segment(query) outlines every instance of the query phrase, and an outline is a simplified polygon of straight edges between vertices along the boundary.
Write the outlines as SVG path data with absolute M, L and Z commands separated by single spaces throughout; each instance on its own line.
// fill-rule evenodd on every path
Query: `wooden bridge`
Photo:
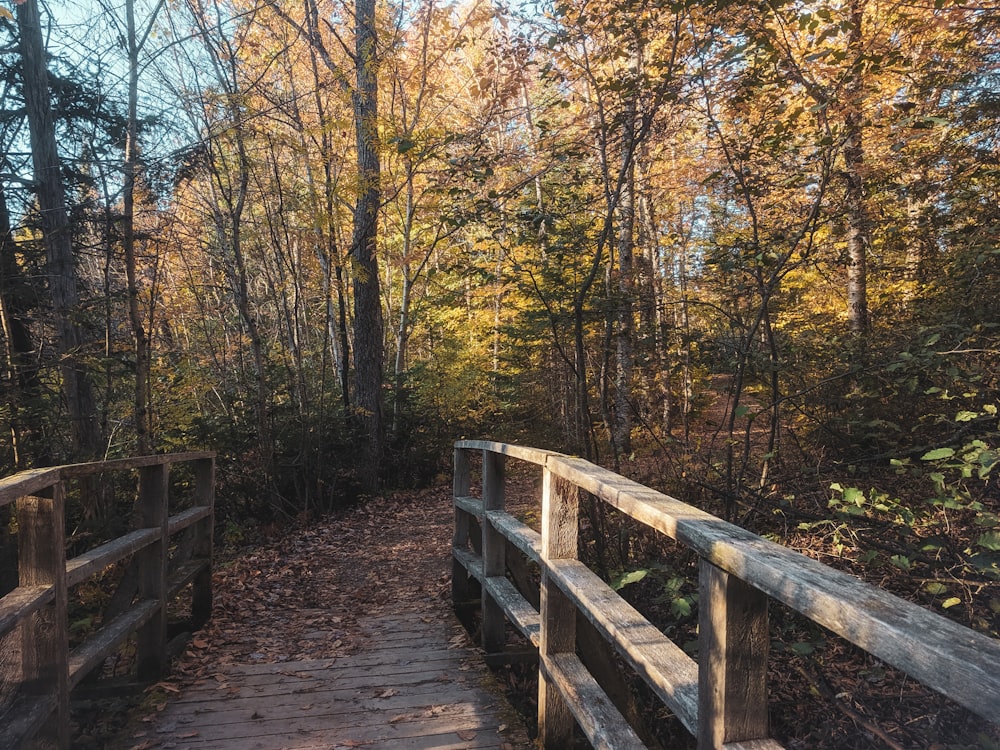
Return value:
M 574 457 L 499 443 L 460 440 L 455 451 L 452 596 L 459 612 L 476 607 L 483 648 L 489 662 L 533 657 L 510 651 L 512 628 L 534 647 L 539 666 L 538 739 L 545 748 L 568 748 L 581 730 L 593 747 L 620 750 L 645 746 L 579 657 L 578 618 L 603 639 L 695 737 L 700 748 L 778 749 L 767 728 L 768 601 L 774 598 L 988 720 L 1000 724 L 1000 643 L 655 491 Z M 202 622 L 211 606 L 212 455 L 184 454 L 39 470 L 0 482 L 0 505 L 17 500 L 21 585 L 0 601 L 0 638 L 20 632 L 20 689 L 0 728 L 0 747 L 68 746 L 67 716 L 70 691 L 135 631 L 137 675 L 148 680 L 159 676 L 164 666 L 166 614 L 170 598 L 193 587 L 192 620 Z M 343 656 L 276 663 L 241 662 L 224 665 L 167 704 L 132 743 L 139 747 L 382 748 L 521 748 L 529 745 L 492 685 L 481 658 L 464 646 L 462 632 L 431 609 L 385 604 L 375 617 L 358 618 L 352 630 L 358 646 Z M 696 552 L 700 559 L 698 661 L 667 638 L 577 559 L 579 497 L 585 492 Z M 64 481 L 111 470 L 139 471 L 139 524 L 133 532 L 68 561 L 61 558 Z M 66 590 L 129 554 L 139 576 L 131 608 L 70 652 L 65 624 Z M 524 462 L 541 473 L 541 534 L 504 510 L 507 459 Z M 168 466 L 193 466 L 187 498 L 172 506 L 167 490 Z M 533 591 L 525 567 L 534 566 L 541 586 Z M 482 491 L 473 490 L 473 475 L 479 472 Z

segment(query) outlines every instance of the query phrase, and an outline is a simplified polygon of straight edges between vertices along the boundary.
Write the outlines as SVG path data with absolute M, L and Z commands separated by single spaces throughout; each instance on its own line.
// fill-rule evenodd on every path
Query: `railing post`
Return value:
M 542 522 L 542 565 L 540 617 L 541 621 L 538 717 L 539 739 L 545 750 L 558 750 L 571 746 L 575 721 L 557 686 L 551 681 L 547 673 L 547 664 L 550 657 L 557 654 L 575 652 L 576 630 L 576 612 L 573 604 L 551 579 L 548 572 L 548 561 L 559 559 L 577 559 L 579 488 L 555 476 L 546 466 L 543 472 Z
M 469 458 L 467 452 L 461 448 L 454 448 L 453 494 L 455 498 L 470 496 L 471 480 Z M 474 598 L 470 576 L 461 563 L 453 557 L 452 564 L 452 597 L 453 605 L 457 608 Z M 470 526 L 470 519 L 467 513 L 456 505 L 454 509 L 455 515 L 453 543 L 453 548 L 465 548 L 469 542 Z
M 154 680 L 160 677 L 166 667 L 166 582 L 168 539 L 168 468 L 165 463 L 139 469 L 139 502 L 140 522 L 143 528 L 156 528 L 160 530 L 160 538 L 137 553 L 139 568 L 139 597 L 144 600 L 157 600 L 159 605 L 150 620 L 137 630 L 137 674 L 140 680 Z
M 16 507 L 19 549 L 19 586 L 53 585 L 55 594 L 53 603 L 36 612 L 21 623 L 22 665 L 23 688 L 27 694 L 38 696 L 51 695 L 55 698 L 55 722 L 47 722 L 36 737 L 36 741 L 45 740 L 61 748 L 69 748 L 69 707 L 67 593 L 65 548 L 64 483 L 60 481 L 51 487 L 51 498 L 29 496 L 18 498 Z
M 767 596 L 743 581 L 702 558 L 700 562 L 699 591 L 699 673 L 698 750 L 716 750 L 727 743 L 764 739 L 769 736 L 766 678 L 769 644 Z
M 208 507 L 213 511 L 206 517 L 195 526 L 192 558 L 207 560 L 207 565 L 197 574 L 192 583 L 192 627 L 197 630 L 207 623 L 212 614 L 213 600 L 212 580 L 213 562 L 215 463 L 213 458 L 198 459 L 194 464 L 195 479 L 194 496 L 197 505 Z
M 491 577 L 505 577 L 505 555 L 506 541 L 504 536 L 494 528 L 487 515 L 488 510 L 504 510 L 505 496 L 505 455 L 484 449 L 482 478 L 483 488 L 483 505 L 484 515 L 482 529 L 482 551 L 484 581 Z M 487 653 L 496 653 L 503 650 L 506 642 L 505 631 L 505 619 L 503 609 L 488 592 L 488 587 L 484 586 L 482 596 L 482 646 Z

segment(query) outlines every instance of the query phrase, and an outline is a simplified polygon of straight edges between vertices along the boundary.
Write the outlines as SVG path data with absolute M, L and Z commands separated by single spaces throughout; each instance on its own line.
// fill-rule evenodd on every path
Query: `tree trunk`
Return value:
M 861 70 L 863 50 L 863 21 L 865 0 L 850 0 L 851 27 L 848 39 L 849 59 L 853 64 L 846 90 L 844 169 L 847 186 L 845 200 L 847 219 L 847 287 L 848 327 L 852 332 L 863 335 L 868 330 L 867 275 L 867 253 L 869 242 L 867 212 L 864 193 L 863 166 L 864 161 L 862 112 L 864 75 Z
M 355 207 L 351 253 L 354 266 L 354 306 L 356 399 L 359 421 L 365 436 L 365 459 L 362 480 L 367 491 L 374 492 L 378 489 L 384 446 L 384 434 L 382 397 L 384 342 L 377 255 L 377 222 L 380 199 L 380 177 L 377 93 L 377 43 L 374 0 L 356 0 L 356 36 L 355 45 L 356 87 L 353 94 L 358 176 L 358 193 Z
M 74 318 L 79 303 L 75 258 L 51 108 L 46 60 L 37 0 L 27 0 L 17 6 L 17 22 L 20 35 L 19 45 L 23 64 L 24 93 L 31 146 L 35 185 L 47 258 L 46 273 L 56 321 L 56 349 L 59 354 L 63 388 L 71 424 L 74 460 L 86 460 L 98 457 L 99 441 L 91 379 L 82 358 L 83 334 Z
M 13 238 L 5 191 L 0 183 L 0 323 L 4 335 L 10 417 L 11 445 L 13 453 L 12 468 L 18 471 L 37 463 L 47 463 L 46 445 L 37 439 L 41 432 L 30 414 L 31 408 L 42 391 L 34 343 L 29 324 L 29 313 L 32 307 L 31 294 L 24 282 L 16 256 L 17 248 Z
M 150 454 L 152 437 L 149 422 L 149 398 L 150 342 L 140 311 L 137 275 L 135 224 L 135 185 L 138 166 L 137 117 L 138 87 L 138 61 L 139 43 L 136 30 L 134 0 L 126 0 L 126 12 L 128 67 L 127 129 L 123 171 L 123 244 L 126 274 L 128 315 L 133 335 L 135 362 L 133 405 L 137 454 L 142 455 Z

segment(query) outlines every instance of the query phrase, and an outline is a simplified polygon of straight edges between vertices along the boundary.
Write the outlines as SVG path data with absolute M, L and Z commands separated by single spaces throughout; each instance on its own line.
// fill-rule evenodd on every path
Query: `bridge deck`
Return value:
M 270 664 L 231 665 L 188 689 L 165 709 L 145 734 L 145 747 L 261 750 L 377 747 L 411 750 L 513 749 L 528 747 L 527 737 L 491 684 L 492 678 L 477 655 L 466 646 L 462 628 L 415 615 L 362 620 L 359 625 L 369 645 L 345 657 Z
M 452 514 L 450 494 L 444 490 L 404 499 L 376 499 L 311 528 L 256 549 L 216 571 L 216 605 L 211 622 L 197 634 L 166 685 L 169 693 L 165 708 L 147 717 L 119 746 L 125 750 L 313 750 L 344 750 L 351 748 L 462 750 L 484 749 L 521 750 L 531 747 L 521 720 L 506 703 L 494 679 L 450 610 L 450 546 Z

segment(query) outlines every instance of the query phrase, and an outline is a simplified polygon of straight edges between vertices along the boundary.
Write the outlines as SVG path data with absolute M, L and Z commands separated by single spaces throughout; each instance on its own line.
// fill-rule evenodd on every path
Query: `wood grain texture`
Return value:
M 574 721 L 571 705 L 555 680 L 551 669 L 553 657 L 562 654 L 574 655 L 576 644 L 576 613 L 574 605 L 553 580 L 547 565 L 542 565 L 540 618 L 542 623 L 539 651 L 540 662 L 538 714 L 539 739 L 545 750 L 560 750 L 569 746 L 572 738 Z M 562 559 L 576 560 L 578 548 L 579 491 L 575 486 L 553 475 L 546 469 L 543 474 L 542 525 L 542 558 L 547 562 Z
M 155 542 L 160 541 L 160 529 L 144 528 L 129 533 L 92 549 L 72 559 L 67 562 L 67 585 L 71 587 L 77 585 L 96 573 Z
M 700 563 L 699 588 L 699 694 L 697 735 L 699 750 L 715 750 L 727 744 L 768 738 L 767 665 L 769 646 L 767 596 L 703 559 Z
M 575 654 L 565 653 L 549 656 L 543 662 L 543 667 L 549 681 L 558 689 L 578 721 L 581 728 L 595 750 L 642 750 L 646 748 L 625 719 L 583 665 Z M 569 747 L 568 743 L 561 747 Z
M 561 560 L 550 562 L 550 575 L 580 611 L 625 660 L 647 683 L 664 703 L 692 733 L 696 732 L 698 711 L 698 669 L 693 659 L 665 636 L 636 610 L 613 591 L 595 574 L 578 561 Z
M 487 452 L 483 455 L 482 492 L 484 516 L 482 520 L 482 547 L 483 575 L 488 579 L 503 578 L 505 574 L 505 563 L 506 541 L 502 533 L 496 529 L 485 515 L 487 511 L 500 511 L 504 510 L 505 494 L 505 455 Z M 490 588 L 486 586 L 482 600 L 482 646 L 487 653 L 496 653 L 504 650 L 505 640 L 505 622 L 504 609 L 491 592 Z
M 50 498 L 29 496 L 18 499 L 16 508 L 19 554 L 19 587 L 53 586 L 52 602 L 33 610 L 20 624 L 22 663 L 22 691 L 28 696 L 51 698 L 54 709 L 53 721 L 41 724 L 36 741 L 49 741 L 62 749 L 69 746 L 69 702 L 67 597 L 65 551 L 65 509 L 63 483 L 52 485 Z M 36 725 L 27 727 L 32 732 Z
M 269 664 L 238 664 L 226 666 L 211 678 L 190 687 L 167 707 L 135 742 L 149 741 L 152 747 L 170 747 L 179 750 L 275 750 L 291 748 L 298 750 L 358 747 L 411 750 L 528 750 L 531 746 L 524 731 L 508 719 L 509 709 L 492 686 L 492 678 L 476 653 L 459 644 L 465 637 L 458 626 L 415 616 L 380 619 L 367 618 L 359 622 L 368 644 L 355 654 L 336 658 Z

